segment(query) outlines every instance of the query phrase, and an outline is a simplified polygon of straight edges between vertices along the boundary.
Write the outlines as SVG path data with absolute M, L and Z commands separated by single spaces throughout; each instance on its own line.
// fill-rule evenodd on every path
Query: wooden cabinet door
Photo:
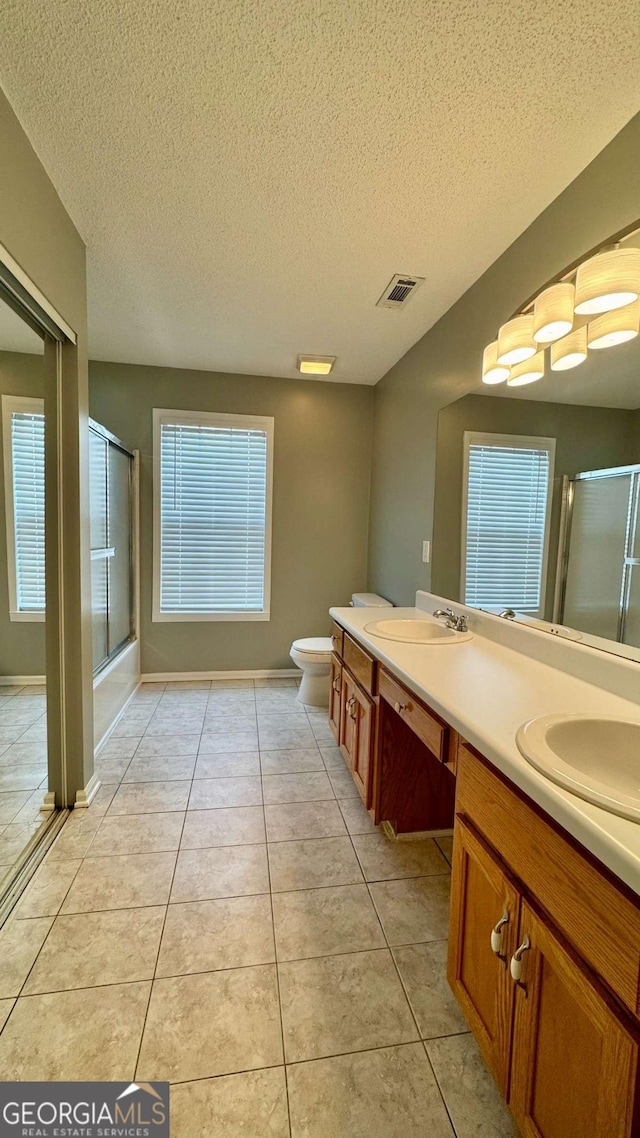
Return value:
M 509 974 L 509 962 L 517 944 L 520 895 L 501 865 L 483 840 L 458 816 L 455 825 L 448 974 L 449 982 L 464 1012 L 486 1061 L 505 1097 L 508 1089 L 513 1008 L 515 986 Z
M 630 1138 L 640 1133 L 634 1126 L 638 1097 L 638 1042 L 622 1022 L 600 988 L 527 903 L 522 902 L 519 943 L 529 942 L 521 958 L 521 976 L 516 985 L 510 1096 L 510 1106 L 524 1138 Z
M 329 725 L 337 741 L 339 742 L 340 732 L 341 698 L 342 688 L 342 665 L 340 660 L 333 654 L 331 660 L 329 712 Z
M 355 783 L 365 806 L 369 807 L 372 794 L 370 784 L 372 743 L 374 718 L 374 703 L 359 686 L 355 683 L 353 694 L 354 701 L 351 707 L 350 716 L 354 717 L 356 728 L 356 735 L 355 744 L 352 755 L 352 772 Z
M 353 678 L 347 670 L 342 670 L 342 699 L 340 745 L 343 753 L 365 806 L 369 807 L 371 796 L 371 758 L 374 717 L 374 703 Z

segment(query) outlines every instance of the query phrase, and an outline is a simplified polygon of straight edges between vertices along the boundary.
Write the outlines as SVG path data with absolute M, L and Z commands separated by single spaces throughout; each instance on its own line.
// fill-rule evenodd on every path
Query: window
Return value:
M 555 439 L 464 432 L 464 453 L 462 569 L 462 595 L 466 604 L 481 607 L 510 607 L 518 611 L 543 616 L 555 447 Z
M 44 400 L 3 395 L 2 404 L 8 575 L 10 620 L 15 621 L 43 621 L 45 617 L 45 486 L 44 463 Z
M 273 450 L 273 418 L 176 411 L 155 409 L 154 414 L 154 579 L 153 620 L 160 621 L 268 620 L 270 597 L 271 506 Z

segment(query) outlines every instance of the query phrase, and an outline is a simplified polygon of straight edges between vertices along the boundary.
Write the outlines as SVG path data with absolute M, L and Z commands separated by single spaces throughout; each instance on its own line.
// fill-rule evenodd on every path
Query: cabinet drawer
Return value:
M 343 641 L 344 631 L 341 626 L 334 622 L 332 622 L 331 633 L 332 649 L 334 653 L 340 657 L 342 657 L 343 651 Z
M 375 672 L 376 662 L 349 634 L 344 632 L 343 657 L 345 664 L 364 689 L 370 694 L 375 694 Z
M 394 679 L 385 669 L 381 669 L 379 679 L 380 695 L 390 704 L 403 720 L 439 760 L 446 759 L 447 738 L 448 728 L 407 690 Z
M 580 956 L 609 986 L 635 1015 L 639 1014 L 640 944 L 640 908 L 550 824 L 542 818 L 465 746 L 460 745 L 458 759 L 456 811 L 460 816 L 469 818 L 536 899 Z

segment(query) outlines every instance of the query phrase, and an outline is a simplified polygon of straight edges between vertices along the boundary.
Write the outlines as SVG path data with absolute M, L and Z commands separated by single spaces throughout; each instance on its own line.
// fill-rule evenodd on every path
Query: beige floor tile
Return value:
M 235 752 L 250 752 L 255 753 L 258 749 L 258 735 L 256 730 L 248 730 L 240 732 L 214 734 L 206 732 L 202 735 L 200 744 L 199 755 L 208 754 L 221 754 Z
M 435 1080 L 421 1044 L 410 1044 L 334 1057 L 288 1066 L 288 1079 L 292 1138 L 426 1138 L 455 1138 Z
M 196 756 L 201 735 L 197 734 L 150 736 L 143 737 L 136 752 L 136 759 L 145 756 L 149 757 L 176 756 L 189 757 Z
M 228 678 L 212 679 L 210 685 L 211 693 L 227 691 L 248 691 L 253 693 L 257 681 L 251 678 L 241 678 Z
M 124 783 L 160 782 L 190 780 L 193 776 L 196 764 L 195 756 L 180 756 L 163 755 L 153 756 L 134 757 L 123 779 Z
M 102 761 L 112 759 L 131 759 L 135 752 L 140 741 L 142 734 L 138 737 L 110 738 L 101 748 L 95 761 Z
M 359 797 L 350 799 L 339 800 L 338 803 L 340 810 L 350 834 L 366 834 L 379 832 L 372 819 Z
M 447 860 L 451 865 L 453 856 L 453 836 L 444 836 L 436 840 L 436 843 Z
M 78 859 L 61 862 L 53 862 L 46 860 L 36 873 L 14 910 L 15 917 L 19 919 L 50 916 L 56 916 L 82 863 Z
M 91 850 L 91 856 L 99 856 L 129 853 L 168 852 L 178 849 L 185 815 L 180 812 L 104 818 L 94 840 Z
M 189 800 L 189 810 L 195 810 L 257 806 L 262 805 L 262 786 L 260 777 L 255 776 L 233 777 L 197 780 L 193 783 Z
M 265 844 L 190 850 L 184 849 L 179 853 L 171 895 L 171 902 L 183 902 L 235 896 L 269 893 L 269 874 Z
M 34 822 L 15 822 L 7 825 L 0 836 L 0 863 L 8 863 L 16 860 L 41 825 L 41 820 Z
M 351 885 L 274 894 L 273 906 L 278 960 L 290 960 L 341 953 L 357 952 L 382 946 L 386 943 L 366 885 Z
M 145 980 L 153 976 L 165 913 L 164 907 L 155 907 L 58 916 L 24 988 L 25 994 L 32 994 Z
M 191 785 L 190 781 L 170 781 L 165 783 L 157 782 L 130 783 L 120 786 L 107 812 L 108 816 L 170 812 L 186 809 Z
M 389 951 L 387 949 L 284 963 L 278 966 L 286 1058 L 288 1062 L 297 1062 L 345 1052 L 393 1045 L 418 1040 L 418 1033 Z
M 344 758 L 338 746 L 336 745 L 334 740 L 333 745 L 321 745 L 320 750 L 324 765 L 327 770 L 340 770 L 345 769 L 345 765 Z
M 271 877 L 271 887 L 274 892 L 310 889 L 327 886 L 339 886 L 362 883 L 363 876 L 350 839 L 346 837 L 337 837 L 275 843 L 270 843 L 268 848 Z
M 235 716 L 222 716 L 208 715 L 205 736 L 209 736 L 254 734 L 256 730 L 256 718 L 255 711 L 239 713 Z M 200 753 L 207 753 L 206 738 L 201 741 Z
M 143 1028 L 150 987 L 150 983 L 137 983 L 28 997 L 19 999 L 0 1038 L 0 1066 L 5 1080 L 35 1081 L 78 1080 L 108 1081 L 113 1080 L 131 1081 L 134 1075 L 137 1052 Z
M 96 760 L 94 768 L 94 772 L 101 781 L 112 783 L 117 783 L 121 781 L 128 769 L 131 760 L 124 758 L 102 758 L 100 755 Z
M 367 881 L 373 881 L 446 874 L 450 873 L 450 866 L 432 839 L 413 841 L 394 841 L 389 839 L 381 832 L 368 835 L 355 835 L 352 840 Z
M 320 801 L 316 802 L 273 805 L 265 806 L 265 816 L 268 840 L 273 842 L 318 837 L 345 836 L 346 828 L 339 807 L 335 801 Z
M 351 773 L 345 769 L 329 769 L 328 774 L 335 797 L 343 800 L 354 799 L 360 800 L 359 793 Z
M 87 854 L 98 831 L 95 827 L 84 826 L 74 828 L 70 825 L 73 819 L 73 815 L 66 823 L 47 856 L 47 862 L 52 862 L 81 859 Z
M 0 825 L 10 824 L 16 815 L 28 801 L 30 797 L 30 792 L 28 791 L 21 791 L 7 792 L 0 794 Z
M 176 710 L 168 710 L 163 713 L 156 712 L 151 719 L 145 731 L 145 738 L 156 736 L 174 735 L 178 732 L 183 732 L 187 735 L 199 734 L 202 730 L 204 719 L 204 709 L 198 715 L 192 712 L 186 713 Z
M 274 718 L 273 726 L 262 724 L 259 730 L 260 750 L 278 750 L 298 748 L 308 749 L 314 747 L 315 741 L 313 733 L 308 725 L 304 724 L 297 726 L 291 725 L 284 728 L 278 725 L 278 718 Z
M 292 803 L 321 800 L 332 800 L 334 796 L 333 790 L 326 772 L 263 775 L 263 788 L 265 804 Z
M 23 766 L 0 768 L 0 793 L 16 791 L 32 791 L 38 789 L 45 772 L 43 767 L 24 767 Z
M 18 995 L 22 988 L 49 932 L 53 923 L 53 917 L 19 920 L 10 917 L 0 932 L 0 997 L 4 998 Z
M 316 746 L 312 748 L 300 748 L 288 750 L 273 750 L 263 752 L 260 758 L 263 775 L 283 775 L 310 772 L 321 772 L 325 769 L 320 752 Z
M 270 896 L 262 895 L 246 897 L 231 897 L 170 906 L 167 914 L 156 974 L 161 977 L 271 963 L 275 958 Z
M 102 782 L 96 794 L 91 803 L 88 813 L 94 817 L 103 816 L 106 812 L 118 788 L 119 783 L 112 783 Z
M 253 752 L 232 752 L 213 755 L 201 754 L 197 761 L 194 778 L 203 779 L 245 776 L 257 776 L 261 774 L 259 755 L 257 750 Z
M 167 904 L 177 855 L 173 852 L 164 853 L 130 854 L 88 858 L 84 860 L 62 907 L 63 914 L 78 913 L 163 905 Z
M 158 1079 L 181 1082 L 279 1065 L 283 1060 L 275 965 L 267 965 L 155 980 L 136 1076 L 147 1081 Z
M 290 1138 L 284 1066 L 265 1069 L 175 1085 L 171 1090 L 171 1138 Z
M 427 1041 L 425 1045 L 458 1138 L 512 1138 L 518 1138 L 518 1132 L 491 1076 L 479 1053 L 477 1046 L 472 1036 L 468 1034 Z
M 449 919 L 449 898 L 450 878 L 444 874 L 431 877 L 372 883 L 370 887 L 371 894 L 390 945 L 399 945 L 425 941 L 446 939 L 448 935 Z
M 193 849 L 220 846 L 231 846 L 262 843 L 266 840 L 263 808 L 260 806 L 194 811 L 187 812 L 181 845 L 181 849 Z
M 16 1002 L 14 998 L 7 998 L 3 999 L 0 999 L 0 1032 L 2 1031 Z
M 422 1038 L 430 1038 L 468 1031 L 468 1026 L 460 1008 L 447 982 L 447 941 L 435 941 L 428 943 L 409 945 L 394 948 L 393 952 L 402 980 L 419 1027 Z

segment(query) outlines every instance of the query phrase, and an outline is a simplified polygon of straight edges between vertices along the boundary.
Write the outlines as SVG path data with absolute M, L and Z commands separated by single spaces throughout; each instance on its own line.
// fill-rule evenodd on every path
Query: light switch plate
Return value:
M 422 544 L 422 561 L 425 563 L 429 563 L 430 559 L 430 540 L 425 540 Z

